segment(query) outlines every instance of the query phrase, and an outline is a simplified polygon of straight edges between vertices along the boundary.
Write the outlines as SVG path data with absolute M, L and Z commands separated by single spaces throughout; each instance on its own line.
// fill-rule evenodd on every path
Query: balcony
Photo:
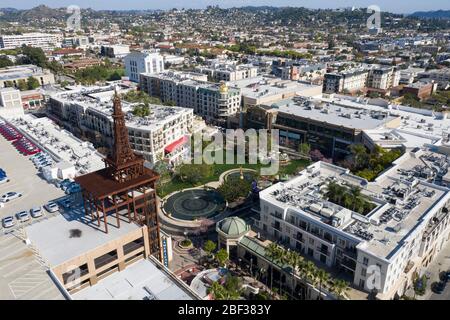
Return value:
M 356 249 L 346 248 L 343 251 L 343 255 L 356 261 L 357 256 L 357 252 Z
M 316 248 L 319 252 L 328 256 L 329 256 L 331 252 L 330 251 L 330 250 L 322 248 L 321 246 L 317 246 Z
M 279 231 L 281 231 L 281 225 L 278 223 L 273 223 L 271 224 L 272 228 L 273 228 Z
M 270 213 L 270 215 L 278 219 L 283 219 L 283 218 L 282 214 L 278 213 Z

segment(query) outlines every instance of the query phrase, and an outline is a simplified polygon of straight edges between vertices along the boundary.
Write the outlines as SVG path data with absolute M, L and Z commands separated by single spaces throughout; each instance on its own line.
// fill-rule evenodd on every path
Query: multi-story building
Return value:
M 107 57 L 114 58 L 122 58 L 129 54 L 130 50 L 128 45 L 117 44 L 115 45 L 102 45 L 100 49 L 100 54 Z
M 363 68 L 345 71 L 338 73 L 331 73 L 325 74 L 325 78 L 323 84 L 323 92 L 330 93 L 348 92 L 353 93 L 368 87 L 369 88 L 381 90 L 387 90 L 390 88 L 398 86 L 400 79 L 400 74 L 394 67 L 376 67 L 372 68 Z
M 0 35 L 0 48 L 5 49 L 11 49 L 18 48 L 24 45 L 41 48 L 45 51 L 53 50 L 54 48 L 61 47 L 62 36 L 58 34 L 32 33 L 26 33 L 19 35 Z
M 329 73 L 325 74 L 324 78 L 323 87 L 323 92 L 328 93 L 351 92 L 356 92 L 365 88 L 369 74 L 369 70 L 365 69 L 355 69 L 337 73 Z
M 123 101 L 123 109 L 126 114 L 126 122 L 131 146 L 136 153 L 143 155 L 145 159 L 151 163 L 155 163 L 159 160 L 165 160 L 174 166 L 180 163 L 189 153 L 189 148 L 186 143 L 193 125 L 193 110 L 189 108 L 174 107 L 151 105 L 149 116 L 143 117 L 134 116 L 132 112 L 134 106 Z M 85 136 L 97 145 L 110 147 L 113 141 L 113 121 L 111 114 L 110 100 L 114 91 L 112 87 L 95 87 L 89 90 L 85 88 L 56 94 L 50 97 L 49 106 L 50 115 L 60 121 L 69 130 L 80 136 Z
M 19 80 L 27 81 L 28 78 L 31 77 L 35 78 L 42 85 L 52 84 L 56 82 L 53 73 L 49 70 L 45 69 L 32 65 L 21 65 L 19 66 L 15 66 L 0 68 L 0 88 L 7 87 L 17 87 Z
M 297 150 L 298 144 L 303 143 L 309 143 L 312 149 L 318 149 L 325 157 L 340 159 L 349 154 L 349 145 L 362 142 L 362 134 L 363 130 L 387 127 L 397 127 L 400 123 L 400 117 L 391 116 L 387 111 L 378 110 L 364 111 L 338 104 L 317 100 L 311 100 L 299 97 L 275 103 L 253 107 L 247 110 L 245 122 L 247 128 L 255 128 L 278 129 L 280 134 L 280 145 Z
M 369 75 L 367 81 L 367 87 L 376 89 L 385 90 L 399 85 L 400 78 L 400 74 L 395 68 L 389 67 L 381 67 L 370 70 Z
M 423 178 L 416 164 L 435 166 L 437 161 L 445 172 L 449 166 L 443 155 L 437 160 L 437 155 L 417 149 L 410 154 L 406 154 L 398 160 L 398 164 L 371 182 L 353 175 L 346 169 L 323 162 L 318 162 L 310 166 L 290 181 L 276 184 L 260 192 L 260 216 L 255 221 L 255 227 L 268 237 L 281 243 L 324 265 L 346 273 L 352 278 L 353 285 L 367 292 L 377 292 L 377 299 L 387 299 L 402 296 L 412 284 L 416 276 L 424 275 L 424 269 L 449 240 L 449 224 L 450 189 L 430 183 L 434 176 Z M 360 197 L 368 209 L 333 202 L 326 196 L 329 184 L 334 182 L 350 192 L 350 188 L 358 188 L 362 191 Z
M 124 59 L 125 69 L 125 73 L 129 80 L 135 82 L 139 82 L 139 75 L 142 73 L 146 73 L 150 74 L 159 73 L 164 71 L 164 62 L 163 57 L 157 52 L 130 52 Z
M 220 125 L 226 125 L 229 117 L 232 117 L 240 111 L 241 101 L 241 94 L 240 89 L 228 86 L 224 83 L 213 83 L 204 81 L 206 75 L 195 73 L 182 73 L 170 71 L 158 74 L 141 74 L 140 83 L 140 88 L 152 96 L 160 97 L 163 102 L 172 102 L 179 107 L 192 108 L 196 114 L 202 117 L 209 123 Z
M 209 79 L 216 82 L 225 81 L 233 81 L 255 77 L 257 76 L 258 68 L 252 65 L 245 65 L 223 64 L 217 63 L 207 67 L 197 67 L 196 72 L 207 74 Z
M 244 109 L 254 106 L 261 105 L 268 105 L 297 96 L 310 97 L 314 97 L 321 96 L 322 92 L 322 87 L 317 85 L 310 85 L 312 84 L 288 80 L 283 80 L 279 78 L 272 78 L 259 76 L 257 77 L 231 82 L 231 85 L 240 89 L 242 97 L 242 104 Z
M 429 71 L 423 72 L 418 75 L 422 79 L 428 79 L 432 81 L 436 82 L 441 89 L 446 90 L 450 85 L 450 69 L 446 68 L 442 69 L 430 70 Z

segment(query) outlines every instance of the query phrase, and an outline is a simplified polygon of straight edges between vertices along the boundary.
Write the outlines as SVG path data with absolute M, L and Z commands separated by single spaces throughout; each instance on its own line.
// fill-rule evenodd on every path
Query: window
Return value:
M 366 268 L 362 268 L 361 271 L 361 275 L 365 277 L 367 273 L 367 272 Z
M 124 255 L 126 255 L 133 251 L 143 247 L 144 245 L 144 240 L 142 237 L 128 243 L 123 246 Z
M 369 260 L 367 257 L 364 257 L 363 260 L 363 264 L 364 266 L 368 266 Z
M 309 238 L 309 244 L 314 245 L 314 239 L 313 238 Z
M 365 286 L 365 281 L 362 279 L 360 279 L 359 286 L 362 288 L 366 287 Z
M 113 250 L 105 254 L 94 259 L 95 268 L 99 268 L 117 259 L 117 251 L 115 250 Z

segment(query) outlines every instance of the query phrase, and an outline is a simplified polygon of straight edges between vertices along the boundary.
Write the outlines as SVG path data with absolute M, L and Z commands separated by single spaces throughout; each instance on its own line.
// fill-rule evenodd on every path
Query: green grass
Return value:
M 164 183 L 163 186 L 159 186 L 157 190 L 159 196 L 164 197 L 171 193 L 185 189 L 200 186 L 211 182 L 218 181 L 220 177 L 220 175 L 229 170 L 238 169 L 242 166 L 243 169 L 249 169 L 256 170 L 259 174 L 259 170 L 265 166 L 259 163 L 257 164 L 213 164 L 213 174 L 207 177 L 201 181 L 196 185 L 192 185 L 191 183 L 181 181 L 177 176 L 173 177 L 170 182 Z M 292 160 L 288 165 L 280 167 L 279 175 L 282 176 L 288 175 L 292 175 L 296 173 L 306 167 L 310 162 L 306 160 L 303 159 L 299 160 Z

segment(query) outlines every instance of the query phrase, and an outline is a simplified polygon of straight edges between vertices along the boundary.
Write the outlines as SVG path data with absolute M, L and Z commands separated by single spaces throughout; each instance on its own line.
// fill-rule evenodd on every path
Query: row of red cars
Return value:
M 11 141 L 18 151 L 27 156 L 35 154 L 41 151 L 35 144 L 25 137 L 16 129 L 12 126 L 5 123 L 0 125 L 0 132 L 7 140 Z

